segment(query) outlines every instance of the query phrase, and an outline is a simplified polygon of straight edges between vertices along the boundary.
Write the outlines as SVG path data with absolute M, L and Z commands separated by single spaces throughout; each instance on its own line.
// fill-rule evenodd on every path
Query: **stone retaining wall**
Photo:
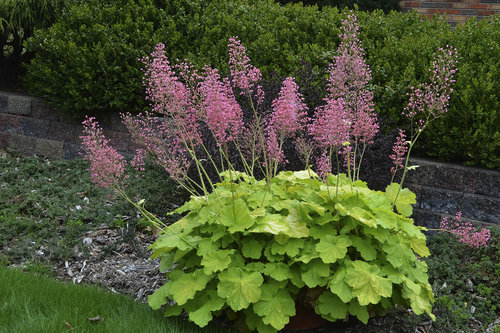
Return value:
M 414 212 L 414 219 L 420 225 L 434 228 L 438 227 L 442 217 L 446 215 L 455 215 L 457 211 L 462 211 L 464 218 L 485 224 L 500 224 L 500 172 L 496 171 L 443 163 L 422 159 L 412 159 L 412 163 L 420 166 L 414 171 L 410 171 L 404 184 L 417 194 L 417 202 Z M 0 92 L 0 149 L 5 149 L 28 155 L 38 155 L 53 159 L 68 159 L 79 157 L 80 147 L 81 123 L 65 116 L 58 111 L 45 105 L 41 99 Z M 121 123 L 119 117 L 114 117 L 107 125 L 103 124 L 104 134 L 121 154 L 130 154 L 133 150 L 130 141 L 130 137 Z
M 8 93 L 0 92 L 0 148 L 4 148 L 28 155 L 38 155 L 53 159 L 71 159 L 79 156 L 80 150 L 80 137 L 82 133 L 81 121 L 77 121 L 46 105 L 41 99 L 37 98 Z M 110 140 L 112 145 L 121 153 L 129 153 L 130 137 L 121 123 L 119 117 L 113 117 L 109 123 L 103 125 L 104 134 Z
M 409 172 L 404 184 L 417 194 L 417 202 L 414 217 L 419 224 L 434 228 L 438 227 L 443 215 L 454 215 L 460 210 L 466 219 L 487 224 L 500 224 L 500 172 L 496 171 L 446 163 L 441 163 L 425 159 L 411 159 L 411 164 L 420 166 L 415 170 Z

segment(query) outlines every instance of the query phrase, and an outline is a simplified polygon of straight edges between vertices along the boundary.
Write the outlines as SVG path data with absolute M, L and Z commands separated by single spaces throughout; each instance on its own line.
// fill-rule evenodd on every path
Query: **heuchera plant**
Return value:
M 371 72 L 364 61 L 355 15 L 348 14 L 342 25 L 341 43 L 329 71 L 328 89 L 324 105 L 316 109 L 313 119 L 307 118 L 307 107 L 292 76 L 286 79 L 270 110 L 264 110 L 260 71 L 251 64 L 244 48 L 235 36 L 228 41 L 231 78 L 222 78 L 216 69 L 206 67 L 199 71 L 186 61 L 175 66 L 171 65 L 161 44 L 145 60 L 145 85 L 154 113 L 137 116 L 124 115 L 123 119 L 134 139 L 142 148 L 132 162 L 137 169 L 142 168 L 143 156 L 148 155 L 191 194 L 191 199 L 175 211 L 184 216 L 169 227 L 126 195 L 123 183 L 124 160 L 107 142 L 94 119 L 86 119 L 83 141 L 91 167 L 93 181 L 102 186 L 111 186 L 139 209 L 143 215 L 161 229 L 162 233 L 152 247 L 154 257 L 160 257 L 160 270 L 166 272 L 167 282 L 148 299 L 155 310 L 163 306 L 167 315 L 177 315 L 185 310 L 191 320 L 202 327 L 223 312 L 251 330 L 274 332 L 283 329 L 295 312 L 295 302 L 307 304 L 324 318 L 333 321 L 354 316 L 366 324 L 370 316 L 380 315 L 397 305 L 411 309 L 417 314 L 427 313 L 432 318 L 433 293 L 428 281 L 426 263 L 419 258 L 429 255 L 424 235 L 411 218 L 415 195 L 400 184 L 390 184 L 384 192 L 371 190 L 359 178 L 359 170 L 365 150 L 378 130 L 371 93 L 367 87 Z M 412 90 L 409 107 L 405 110 L 413 124 L 410 142 L 402 131 L 394 147 L 394 172 L 403 169 L 403 181 L 408 167 L 408 155 L 426 123 L 444 114 L 451 89 L 456 53 L 453 48 L 439 50 L 436 55 L 430 84 Z M 296 143 L 297 149 L 304 157 L 304 171 L 280 171 L 287 162 L 282 148 L 286 139 Z M 207 170 L 208 166 L 217 171 L 218 178 L 214 181 Z M 347 165 L 348 175 L 337 172 L 341 164 Z M 308 165 L 313 156 L 320 156 L 314 160 L 317 173 Z M 210 154 L 210 143 L 217 146 L 218 153 Z M 238 100 L 246 101 L 248 106 L 243 109 Z

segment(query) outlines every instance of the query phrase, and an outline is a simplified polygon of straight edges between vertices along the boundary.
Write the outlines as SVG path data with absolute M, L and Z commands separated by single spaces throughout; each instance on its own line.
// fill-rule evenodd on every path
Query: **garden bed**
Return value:
M 112 292 L 127 294 L 140 301 L 145 301 L 148 295 L 162 285 L 164 277 L 158 270 L 158 262 L 149 260 L 150 253 L 147 248 L 156 239 L 152 229 L 146 225 L 142 225 L 134 210 L 119 198 L 109 198 L 105 191 L 96 189 L 91 183 L 86 170 L 88 164 L 82 160 L 64 161 L 51 161 L 40 158 L 15 157 L 2 153 L 0 161 L 0 260 L 4 265 L 21 267 L 25 270 L 49 275 L 64 281 L 96 284 Z M 335 323 L 313 332 L 498 332 L 500 320 L 499 303 L 500 297 L 498 281 L 500 256 L 499 227 L 493 227 L 490 243 L 486 248 L 472 249 L 458 242 L 447 234 L 438 234 L 428 239 L 431 256 L 426 260 L 429 266 L 429 276 L 436 298 L 433 311 L 437 317 L 435 323 L 426 316 L 416 316 L 402 309 L 394 310 L 384 317 L 371 318 L 366 326 L 356 320 Z M 150 176 L 137 182 L 137 190 L 155 187 L 154 191 L 142 193 L 153 209 L 160 217 L 183 202 L 178 189 L 167 181 L 158 184 L 158 170 L 150 170 Z M 154 198 L 150 193 L 158 193 L 162 200 Z M 218 320 L 219 325 L 228 325 L 228 321 Z

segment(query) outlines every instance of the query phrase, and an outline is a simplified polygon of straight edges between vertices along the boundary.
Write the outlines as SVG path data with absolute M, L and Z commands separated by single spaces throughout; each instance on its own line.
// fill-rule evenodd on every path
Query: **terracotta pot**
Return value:
M 300 330 L 313 329 L 321 327 L 331 323 L 314 312 L 314 310 L 309 308 L 304 307 L 301 303 L 296 303 L 296 315 L 290 318 L 290 322 L 286 325 L 284 329 L 293 331 L 294 330 Z

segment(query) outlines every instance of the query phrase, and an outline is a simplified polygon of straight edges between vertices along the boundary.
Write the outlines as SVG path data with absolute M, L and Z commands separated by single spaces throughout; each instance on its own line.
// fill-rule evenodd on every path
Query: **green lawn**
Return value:
M 0 265 L 0 332 L 10 333 L 33 332 L 120 332 L 158 332 L 185 333 L 194 332 L 221 333 L 230 331 L 212 327 L 202 329 L 179 318 L 172 319 L 163 317 L 162 311 L 153 311 L 148 305 L 136 302 L 127 296 L 108 293 L 94 286 L 75 285 L 71 283 L 63 283 L 41 275 L 32 273 L 27 273 Z

